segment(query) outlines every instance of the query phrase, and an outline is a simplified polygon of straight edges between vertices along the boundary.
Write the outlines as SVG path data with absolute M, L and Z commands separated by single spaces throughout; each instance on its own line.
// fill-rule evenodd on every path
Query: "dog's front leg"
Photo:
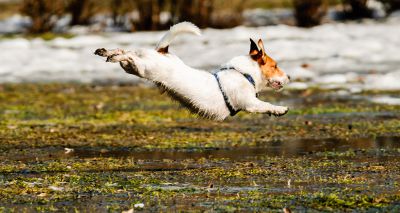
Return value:
M 267 102 L 262 101 L 254 97 L 246 103 L 245 110 L 252 113 L 266 113 L 270 115 L 281 116 L 287 113 L 288 111 L 288 107 L 280 106 L 276 106 L 271 104 Z

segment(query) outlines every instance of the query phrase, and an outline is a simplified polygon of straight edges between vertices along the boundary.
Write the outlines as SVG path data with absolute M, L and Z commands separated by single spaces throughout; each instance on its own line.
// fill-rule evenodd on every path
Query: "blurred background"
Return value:
M 289 87 L 297 89 L 303 89 L 316 86 L 326 88 L 342 88 L 355 93 L 364 90 L 399 90 L 400 84 L 397 80 L 400 76 L 400 14 L 400 0 L 239 0 L 228 1 L 206 0 L 107 0 L 103 1 L 87 0 L 0 0 L 0 82 L 38 82 L 135 83 L 140 82 L 136 77 L 127 75 L 117 66 L 106 64 L 92 53 L 98 47 L 134 49 L 139 47 L 154 48 L 160 38 L 171 25 L 183 21 L 190 21 L 204 29 L 202 37 L 180 36 L 171 47 L 173 52 L 183 59 L 190 66 L 211 70 L 216 68 L 236 55 L 247 54 L 249 47 L 249 37 L 256 39 L 260 38 L 264 39 L 268 53 L 279 62 L 280 66 L 294 78 Z
M 400 212 L 400 10 L 400 0 L 116 0 L 0 0 L 0 212 L 132 212 L 142 209 L 151 212 L 194 209 L 200 211 L 233 212 L 237 211 L 250 212 L 320 212 Z M 134 50 L 138 48 L 154 48 L 170 26 L 181 21 L 190 21 L 202 28 L 202 36 L 180 35 L 168 49 L 192 67 L 213 71 L 235 56 L 249 54 L 250 40 L 262 38 L 267 52 L 291 78 L 291 82 L 279 93 L 268 91 L 260 94 L 260 100 L 290 107 L 288 114 L 278 117 L 243 112 L 222 122 L 200 119 L 190 114 L 145 81 L 124 72 L 118 64 L 105 63 L 105 59 L 92 54 L 98 48 Z

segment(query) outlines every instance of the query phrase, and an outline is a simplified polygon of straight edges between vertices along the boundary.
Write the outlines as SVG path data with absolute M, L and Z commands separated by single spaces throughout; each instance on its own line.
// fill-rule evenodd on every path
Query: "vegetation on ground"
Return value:
M 290 90 L 279 93 L 264 93 L 260 98 L 274 103 L 289 104 L 292 109 L 287 115 L 278 118 L 242 112 L 224 122 L 217 122 L 196 118 L 153 88 L 124 85 L 36 84 L 8 84 L 0 86 L 0 211 L 85 211 L 92 210 L 118 212 L 132 208 L 139 203 L 144 203 L 144 210 L 150 211 L 191 209 L 196 210 L 237 211 L 261 211 L 280 210 L 284 207 L 297 210 L 348 211 L 354 210 L 387 211 L 399 211 L 400 143 L 400 106 L 375 104 L 368 101 L 368 97 L 379 95 L 399 95 L 391 92 L 368 91 L 354 96 L 338 95 L 338 91 L 313 88 L 302 91 Z

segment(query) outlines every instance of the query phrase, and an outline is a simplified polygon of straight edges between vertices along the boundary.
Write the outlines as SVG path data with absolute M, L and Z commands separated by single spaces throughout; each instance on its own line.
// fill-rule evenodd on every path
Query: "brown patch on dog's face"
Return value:
M 251 44 L 250 51 L 249 53 L 251 58 L 259 64 L 261 72 L 266 79 L 271 79 L 274 77 L 279 77 L 287 75 L 284 72 L 278 68 L 276 61 L 275 61 L 270 57 L 266 54 L 263 43 L 261 39 L 260 38 L 257 45 L 261 48 L 260 51 L 254 41 L 250 38 Z
M 274 77 L 281 77 L 287 75 L 277 66 L 277 62 L 271 58 L 269 56 L 265 55 L 263 60 L 263 63 L 259 63 L 261 71 L 263 75 L 266 79 L 271 79 Z

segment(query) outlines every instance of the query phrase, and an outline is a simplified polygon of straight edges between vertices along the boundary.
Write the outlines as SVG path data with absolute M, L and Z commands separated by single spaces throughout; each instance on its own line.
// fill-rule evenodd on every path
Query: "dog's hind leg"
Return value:
M 116 54 L 108 56 L 106 62 L 110 62 L 115 63 L 125 61 L 133 61 L 128 55 L 122 54 Z
M 104 57 L 109 57 L 113 55 L 118 55 L 125 54 L 125 51 L 121 49 L 117 48 L 118 49 L 108 50 L 104 49 L 106 48 L 101 48 L 97 49 L 94 53 L 96 55 L 98 55 Z
M 111 62 L 115 63 L 119 62 L 121 67 L 125 70 L 126 73 L 135 75 L 141 77 L 143 76 L 139 73 L 139 72 L 132 55 L 131 56 L 130 52 L 125 53 L 127 54 L 117 55 L 112 55 L 108 57 L 107 58 L 107 62 Z
M 126 73 L 138 76 L 140 76 L 139 72 L 138 71 L 137 67 L 133 62 L 129 61 L 121 61 L 120 64 L 120 66 L 124 69 Z
M 254 97 L 251 100 L 247 101 L 245 108 L 246 111 L 254 113 L 265 113 L 270 115 L 281 116 L 287 113 L 289 109 L 287 108 L 289 107 L 280 106 L 276 106 L 271 104 L 267 102 L 264 102 Z
M 107 62 L 114 62 L 112 63 L 127 61 L 132 61 L 130 57 L 126 54 L 127 52 L 127 51 L 120 49 L 107 50 L 104 48 L 99 48 L 93 53 L 96 55 L 102 56 L 103 57 L 107 57 Z M 126 65 L 122 66 L 122 63 L 121 65 L 125 70 Z M 124 64 L 126 64 L 125 62 Z
M 117 63 L 119 62 L 121 67 L 125 70 L 125 72 L 141 77 L 140 72 L 139 74 L 138 69 L 133 59 L 133 54 L 132 56 L 131 52 L 127 51 L 121 49 L 107 50 L 104 48 L 98 48 L 93 54 L 98 55 L 103 57 L 107 57 L 106 63 L 107 62 Z

